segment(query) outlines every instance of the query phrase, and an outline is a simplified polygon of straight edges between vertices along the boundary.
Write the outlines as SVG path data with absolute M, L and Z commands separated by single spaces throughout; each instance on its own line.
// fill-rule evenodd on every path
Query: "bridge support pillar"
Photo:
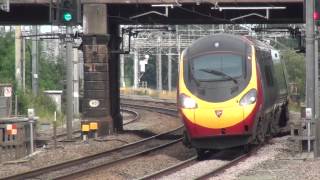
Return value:
M 98 122 L 99 127 L 98 132 L 98 136 L 106 135 L 118 130 L 122 130 L 122 119 L 120 114 L 119 97 L 119 89 L 118 74 L 114 72 L 111 68 L 118 68 L 118 61 L 114 62 L 110 60 L 110 43 L 113 44 L 110 37 L 111 37 L 108 33 L 107 8 L 105 4 L 84 4 L 84 28 L 83 47 L 82 45 L 84 56 L 84 85 L 83 110 L 84 120 L 89 122 L 92 121 Z M 121 129 L 117 126 L 121 121 Z M 115 75 L 117 77 L 111 77 Z

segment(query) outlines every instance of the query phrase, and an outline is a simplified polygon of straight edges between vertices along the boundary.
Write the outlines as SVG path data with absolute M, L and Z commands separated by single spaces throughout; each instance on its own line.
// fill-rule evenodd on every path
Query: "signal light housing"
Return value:
M 80 24 L 81 22 L 81 5 L 80 0 L 60 0 L 58 13 L 59 17 L 59 24 L 62 25 L 70 26 Z
M 316 27 L 317 26 L 320 26 L 320 0 L 314 0 L 314 9 L 313 18 L 315 22 Z

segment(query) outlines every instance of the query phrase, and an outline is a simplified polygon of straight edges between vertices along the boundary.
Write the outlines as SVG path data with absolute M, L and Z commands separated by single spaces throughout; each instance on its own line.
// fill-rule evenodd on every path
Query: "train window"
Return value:
M 266 81 L 268 86 L 273 86 L 274 84 L 274 80 L 270 65 L 266 65 L 265 68 L 265 73 Z
M 219 81 L 228 79 L 232 78 L 236 78 L 240 77 L 244 75 L 244 66 L 243 64 L 245 63 L 242 56 L 234 54 L 228 54 L 220 53 L 218 54 L 213 54 L 205 55 L 194 58 L 192 62 L 193 68 L 193 73 L 195 78 L 201 81 Z

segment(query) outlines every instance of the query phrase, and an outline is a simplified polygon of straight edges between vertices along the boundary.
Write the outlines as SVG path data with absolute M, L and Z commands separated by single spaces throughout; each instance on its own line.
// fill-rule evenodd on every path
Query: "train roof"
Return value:
M 215 42 L 219 42 L 221 46 L 221 49 L 226 48 L 231 49 L 235 51 L 240 51 L 244 50 L 246 45 L 252 45 L 261 49 L 270 50 L 275 50 L 271 45 L 265 42 L 259 40 L 253 37 L 237 35 L 233 34 L 219 33 L 220 34 L 216 34 L 207 36 L 200 38 L 191 44 L 188 49 L 188 54 L 192 56 L 199 53 L 207 51 L 212 51 L 212 46 L 213 46 Z
M 262 49 L 269 49 L 276 50 L 275 48 L 268 43 L 264 42 L 253 37 L 248 37 L 250 36 L 246 37 L 249 41 L 251 41 L 253 45 Z

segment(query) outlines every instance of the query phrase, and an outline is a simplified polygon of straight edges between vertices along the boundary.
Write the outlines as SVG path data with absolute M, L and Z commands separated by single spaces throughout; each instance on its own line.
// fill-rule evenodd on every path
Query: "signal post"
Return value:
M 74 105 L 73 98 L 74 100 L 73 87 L 73 57 L 72 59 L 73 51 L 72 49 L 73 39 L 71 36 L 72 32 L 72 27 L 81 23 L 81 4 L 80 0 L 57 0 L 57 7 L 55 15 L 50 18 L 53 24 L 66 26 L 67 31 L 64 39 L 63 40 L 66 44 L 66 66 L 67 64 L 66 71 L 66 86 L 67 84 L 66 91 L 66 116 L 67 122 L 66 120 L 67 132 L 67 139 L 70 140 L 72 139 L 72 122 L 74 118 Z

